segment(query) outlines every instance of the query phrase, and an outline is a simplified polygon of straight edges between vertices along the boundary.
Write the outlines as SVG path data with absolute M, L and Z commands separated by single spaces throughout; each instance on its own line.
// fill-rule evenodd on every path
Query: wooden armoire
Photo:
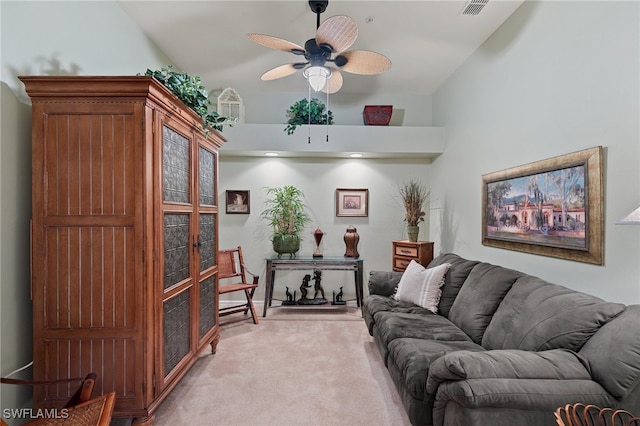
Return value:
M 217 287 L 218 212 L 217 171 L 218 149 L 226 140 L 215 130 L 203 131 L 201 119 L 160 83 L 149 76 L 109 77 L 32 76 L 21 78 L 32 101 L 32 222 L 31 241 L 33 321 L 34 380 L 53 380 L 82 377 L 91 372 L 97 373 L 96 393 L 116 392 L 115 417 L 134 417 L 134 424 L 152 424 L 156 408 L 182 378 L 208 344 L 214 353 L 219 339 Z M 34 406 L 43 408 L 62 406 L 78 384 L 61 383 L 34 387 Z

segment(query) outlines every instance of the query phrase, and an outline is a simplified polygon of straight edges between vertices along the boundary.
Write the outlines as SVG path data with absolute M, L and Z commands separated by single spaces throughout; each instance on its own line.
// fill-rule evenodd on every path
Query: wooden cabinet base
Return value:
M 392 266 L 393 270 L 401 272 L 404 271 L 411 261 L 414 260 L 422 265 L 426 267 L 433 259 L 433 249 L 434 243 L 425 241 L 411 242 L 406 240 L 392 241 Z

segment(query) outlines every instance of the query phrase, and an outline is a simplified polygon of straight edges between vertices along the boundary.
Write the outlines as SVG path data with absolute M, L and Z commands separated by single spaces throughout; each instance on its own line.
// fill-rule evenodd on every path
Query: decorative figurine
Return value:
M 346 251 L 343 257 L 358 258 L 359 254 L 357 250 L 357 245 L 359 241 L 359 235 L 356 228 L 352 226 L 349 226 L 346 231 L 344 235 L 344 241 L 346 245 Z
M 324 290 L 321 284 L 321 280 L 322 272 L 318 270 L 317 270 L 315 271 L 314 272 L 314 278 L 313 276 L 314 284 L 314 288 L 315 292 L 314 295 L 314 299 L 317 299 L 318 293 L 320 293 L 322 297 L 320 298 L 325 299 L 325 295 Z
M 297 302 L 297 304 L 302 305 L 320 305 L 328 303 L 327 299 L 324 298 L 324 291 L 320 283 L 321 277 L 321 271 L 314 271 L 314 278 L 315 283 L 314 288 L 315 291 L 314 298 L 310 299 L 306 297 L 308 293 L 307 288 L 311 288 L 309 282 L 311 279 L 311 275 L 308 274 L 304 276 L 302 283 L 300 287 L 301 293 L 301 298 Z M 317 297 L 319 292 L 323 297 Z
M 296 294 L 295 289 L 293 294 L 293 296 L 289 290 L 289 288 L 287 285 L 285 294 L 287 299 L 287 300 L 282 302 L 282 305 L 288 306 L 289 305 L 294 305 L 296 304 L 295 299 Z
M 332 305 L 345 305 L 346 303 L 347 302 L 343 301 L 343 288 L 341 285 L 340 290 L 336 295 L 335 290 L 333 293 L 333 298 Z
M 311 279 L 311 275 L 307 274 L 303 277 L 303 279 L 301 285 L 300 284 L 301 297 L 299 301 L 300 302 L 306 299 L 307 293 L 307 288 L 311 288 L 311 286 L 309 283 Z
M 319 227 L 311 234 L 313 234 L 316 245 L 316 249 L 312 256 L 315 258 L 320 258 L 324 256 L 320 247 L 321 241 L 325 234 Z

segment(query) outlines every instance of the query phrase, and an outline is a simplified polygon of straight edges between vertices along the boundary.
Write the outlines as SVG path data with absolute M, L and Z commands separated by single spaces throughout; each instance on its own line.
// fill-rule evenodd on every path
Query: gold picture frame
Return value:
M 487 246 L 600 265 L 604 264 L 604 236 L 603 161 L 602 146 L 588 149 L 488 174 L 482 175 L 482 244 Z
M 338 188 L 336 191 L 336 216 L 341 217 L 367 217 L 368 213 L 369 189 L 354 189 Z

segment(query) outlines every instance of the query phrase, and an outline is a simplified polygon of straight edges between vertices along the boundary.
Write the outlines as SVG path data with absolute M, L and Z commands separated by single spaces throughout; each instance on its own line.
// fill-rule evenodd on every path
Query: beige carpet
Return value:
M 260 325 L 254 325 L 250 320 L 223 326 L 217 354 L 203 354 L 187 375 L 156 411 L 156 425 L 206 425 L 245 426 L 294 425 L 329 426 L 334 425 L 401 426 L 410 424 L 397 393 L 372 339 L 369 335 L 359 310 L 351 308 L 342 311 L 271 309 L 266 318 L 260 317 Z

